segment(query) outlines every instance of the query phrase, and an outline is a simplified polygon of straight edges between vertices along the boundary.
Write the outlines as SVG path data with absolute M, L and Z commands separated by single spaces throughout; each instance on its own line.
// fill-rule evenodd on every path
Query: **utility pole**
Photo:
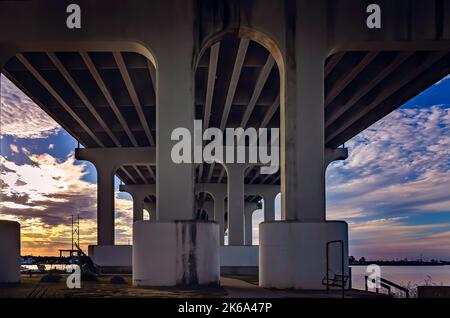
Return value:
M 73 213 L 71 216 L 71 234 L 72 232 L 71 239 L 71 253 L 69 254 L 72 254 L 72 252 L 74 249 L 74 222 Z
M 80 217 L 78 213 L 77 220 L 77 242 L 78 256 L 80 253 L 80 230 L 79 232 L 80 226 Z
M 78 257 L 80 254 L 80 229 L 79 231 L 80 225 L 80 217 L 78 213 L 77 218 L 75 222 L 74 217 L 72 214 L 71 219 L 71 247 L 70 256 L 73 256 L 73 252 L 75 251 L 74 247 L 78 248 L 76 249 Z

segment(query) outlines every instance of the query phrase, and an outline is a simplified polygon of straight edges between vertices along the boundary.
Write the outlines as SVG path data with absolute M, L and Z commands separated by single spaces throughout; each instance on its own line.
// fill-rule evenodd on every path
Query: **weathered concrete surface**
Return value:
M 88 255 L 92 260 L 95 264 L 103 268 L 122 268 L 126 269 L 131 270 L 132 264 L 132 245 L 88 245 Z
M 20 282 L 20 225 L 18 222 L 10 221 L 0 220 L 0 283 L 15 283 Z
M 218 284 L 220 275 L 219 254 L 219 227 L 217 223 L 208 221 L 182 221 L 162 222 L 136 221 L 133 227 L 133 284 L 137 286 L 161 286 Z
M 321 282 L 325 278 L 327 270 L 326 264 L 327 242 L 338 240 L 342 240 L 344 244 L 344 255 L 341 255 L 338 245 L 330 245 L 329 270 L 330 275 L 341 274 L 341 262 L 342 256 L 344 261 L 344 273 L 348 276 L 348 226 L 346 222 L 335 221 L 310 223 L 290 221 L 292 222 L 264 222 L 260 224 L 259 267 L 259 283 L 261 287 L 285 289 L 289 288 L 319 290 L 327 288 Z

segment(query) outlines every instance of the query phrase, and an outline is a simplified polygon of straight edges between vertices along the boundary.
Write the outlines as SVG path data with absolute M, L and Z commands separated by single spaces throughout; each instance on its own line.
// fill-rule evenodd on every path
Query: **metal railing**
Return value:
M 392 287 L 393 288 L 397 289 L 405 293 L 405 297 L 408 298 L 409 298 L 409 289 L 406 288 L 388 280 L 380 277 L 380 287 L 384 288 L 388 291 L 388 295 L 392 295 L 391 294 Z M 368 276 L 365 276 L 365 290 L 368 291 Z M 376 293 L 379 293 L 379 288 L 377 288 L 375 289 Z
M 327 242 L 326 247 L 326 290 L 328 295 L 330 289 L 329 264 L 329 248 L 331 244 L 338 244 L 340 245 L 341 267 L 341 278 L 342 298 L 346 297 L 345 296 L 345 287 L 347 280 L 345 273 L 344 249 L 344 244 L 343 240 L 333 240 L 335 241 L 331 241 Z M 337 275 L 336 274 L 334 279 L 335 279 Z

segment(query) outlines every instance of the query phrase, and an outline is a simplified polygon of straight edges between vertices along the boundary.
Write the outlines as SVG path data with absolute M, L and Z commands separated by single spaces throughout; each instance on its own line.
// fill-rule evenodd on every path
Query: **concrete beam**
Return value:
M 339 148 L 333 149 L 329 148 L 325 148 L 325 154 L 324 165 L 325 171 L 329 165 L 330 164 L 334 161 L 341 160 L 346 160 L 348 157 L 348 148 Z
M 68 70 L 64 66 L 56 55 L 56 54 L 48 52 L 47 55 L 58 70 L 76 93 L 83 103 L 100 125 L 109 137 L 117 147 L 120 147 L 121 145 L 119 141 L 113 133 L 102 117 L 97 111 L 85 94 L 70 74 Z
M 411 56 L 414 52 L 400 52 L 394 60 L 376 76 L 372 79 L 361 89 L 356 90 L 353 94 L 348 100 L 345 104 L 341 105 L 335 110 L 331 114 L 327 114 L 325 124 L 327 128 L 336 120 L 353 106 L 358 101 L 380 83 L 387 77 Z
M 156 165 L 156 150 L 152 147 L 123 147 L 121 148 L 77 148 L 75 151 L 75 158 L 78 160 L 86 160 L 91 162 L 95 165 L 103 165 L 107 164 L 116 168 L 117 169 L 122 166 L 127 165 Z
M 140 101 L 135 89 L 131 78 L 122 56 L 121 52 L 113 52 L 113 55 L 127 89 L 129 95 L 133 103 L 139 118 L 141 124 L 148 139 L 150 146 L 154 146 L 155 142 L 154 138 L 151 132 Z
M 238 50 L 229 85 L 226 98 L 221 120 L 220 128 L 223 132 L 225 130 L 228 119 L 228 116 L 233 102 L 237 86 L 240 76 L 245 57 L 250 41 L 249 39 L 245 38 L 241 38 L 239 45 Z M 209 170 L 207 181 L 210 182 L 214 169 L 215 163 L 212 163 Z
M 99 146 L 103 147 L 104 145 L 102 141 L 97 137 L 90 127 L 88 127 L 80 117 L 76 113 L 58 93 L 32 65 L 25 57 L 23 54 L 19 53 L 16 56 L 17 58 L 23 65 L 36 79 L 55 99 L 61 106 L 86 132 Z
M 261 123 L 260 128 L 264 128 L 268 125 L 270 121 L 273 117 L 275 113 L 279 108 L 280 104 L 280 95 L 278 95 L 266 113 Z
M 264 202 L 264 221 L 273 221 L 275 217 L 275 205 L 274 201 L 276 197 L 280 192 L 280 185 L 255 184 L 244 184 L 244 195 L 250 195 L 259 196 L 263 198 Z M 219 193 L 225 193 L 225 198 L 227 195 L 227 184 L 215 184 L 203 183 L 196 185 L 196 193 L 207 192 L 205 193 L 210 193 L 213 197 Z
M 255 106 L 258 101 L 264 86 L 272 70 L 275 63 L 273 57 L 269 54 L 265 64 L 259 73 L 257 81 L 250 100 L 245 110 L 243 117 L 242 116 L 240 127 L 244 128 L 246 127 Z
M 369 104 L 361 108 L 357 111 L 353 112 L 346 122 L 342 124 L 336 129 L 332 131 L 326 137 L 325 144 L 336 138 L 339 134 L 343 132 L 356 122 L 361 119 L 376 107 L 393 94 L 418 76 L 447 54 L 447 51 L 441 52 L 443 51 L 433 53 L 428 56 L 423 63 L 412 69 L 408 76 L 404 76 L 400 78 L 396 82 L 389 86 L 384 90 Z
M 346 52 L 338 52 L 331 57 L 329 61 L 325 66 L 324 75 L 325 78 L 329 76 L 329 74 L 333 71 L 335 67 L 341 60 L 344 57 L 345 53 Z
M 210 126 L 209 125 L 211 114 L 212 104 L 214 93 L 214 89 L 216 81 L 217 75 L 217 71 L 218 61 L 220 49 L 220 41 L 211 46 L 210 53 L 208 72 L 208 78 L 206 95 L 205 102 L 205 108 L 203 122 L 203 128 L 206 129 Z M 202 180 L 204 165 L 202 162 L 199 167 L 198 182 Z
M 325 108 L 346 88 L 365 68 L 378 56 L 380 52 L 374 51 L 375 52 L 370 52 L 366 54 L 358 64 L 348 73 L 342 74 L 342 77 L 336 80 L 335 84 L 329 91 L 326 95 L 325 104 Z
M 97 69 L 94 64 L 87 52 L 81 52 L 80 54 L 83 60 L 97 84 L 114 113 L 131 142 L 134 147 L 138 147 L 138 144 L 126 121 L 113 98 Z

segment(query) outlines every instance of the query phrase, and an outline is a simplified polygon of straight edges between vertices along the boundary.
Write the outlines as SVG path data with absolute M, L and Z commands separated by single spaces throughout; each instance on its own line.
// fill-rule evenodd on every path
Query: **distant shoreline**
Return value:
M 401 267 L 399 266 L 409 267 L 413 266 L 417 267 L 424 266 L 449 266 L 450 264 L 393 264 L 379 263 L 373 262 L 375 263 L 361 264 L 351 264 L 348 266 L 367 266 L 373 264 L 381 266 L 396 266 Z
M 403 262 L 403 263 L 396 262 L 392 262 L 374 261 L 375 262 L 355 263 L 350 262 L 349 266 L 366 266 L 374 264 L 374 265 L 383 266 L 449 266 L 450 262 L 441 262 L 437 263 L 427 262 L 413 262 L 407 263 Z

